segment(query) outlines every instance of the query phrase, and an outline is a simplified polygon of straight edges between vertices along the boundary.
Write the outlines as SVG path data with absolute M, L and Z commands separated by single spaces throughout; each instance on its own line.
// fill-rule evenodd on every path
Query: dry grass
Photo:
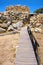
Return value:
M 33 34 L 37 41 L 39 45 L 38 49 L 38 53 L 40 60 L 40 65 L 43 65 L 43 34 L 39 33 L 37 33 L 33 32 Z
M 19 34 L 19 33 L 10 35 L 0 36 L 0 65 L 14 65 L 16 54 L 16 48 L 18 44 Z

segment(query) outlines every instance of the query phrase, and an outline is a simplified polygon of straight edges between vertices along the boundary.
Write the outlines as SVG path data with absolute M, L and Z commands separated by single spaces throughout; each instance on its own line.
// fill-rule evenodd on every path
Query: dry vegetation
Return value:
M 41 33 L 37 33 L 33 32 L 33 34 L 37 41 L 39 45 L 38 49 L 38 53 L 39 57 L 40 65 L 43 65 L 43 34 Z
M 14 65 L 16 53 L 16 50 L 18 45 L 19 33 L 10 35 L 0 36 L 0 65 Z

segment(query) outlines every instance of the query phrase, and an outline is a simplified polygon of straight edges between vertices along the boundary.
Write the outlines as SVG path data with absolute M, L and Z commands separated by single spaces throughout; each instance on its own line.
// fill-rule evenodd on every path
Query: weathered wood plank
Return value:
M 23 29 L 22 27 L 20 34 L 20 38 L 18 46 L 18 50 L 16 56 L 16 58 L 15 65 L 37 65 L 37 63 L 34 52 L 30 38 L 28 34 L 27 29 L 25 26 Z

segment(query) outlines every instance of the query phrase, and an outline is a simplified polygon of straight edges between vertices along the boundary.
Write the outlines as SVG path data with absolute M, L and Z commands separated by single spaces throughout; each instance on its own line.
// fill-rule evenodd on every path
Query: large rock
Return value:
M 1 18 L 3 21 L 6 20 L 6 18 L 3 14 Z
M 14 24 L 15 23 L 12 24 L 14 28 L 19 28 L 23 27 L 23 21 L 21 20 L 22 21 L 18 21 L 18 22 Z
M 2 33 L 6 31 L 6 29 L 0 28 L 0 33 Z
M 19 28 L 23 27 L 23 22 L 17 22 L 16 24 L 17 28 Z
M 41 33 L 41 29 L 39 28 L 35 28 L 34 32 L 35 31 L 37 33 Z
M 36 27 L 42 26 L 41 25 L 41 23 L 36 23 Z
M 12 20 L 12 23 L 17 23 L 19 21 L 16 20 Z
M 2 23 L 3 22 L 0 18 L 0 23 Z
M 14 29 L 17 29 L 17 25 L 13 23 L 12 26 L 13 24 Z
M 8 28 L 8 31 L 13 31 L 14 29 L 12 25 L 11 24 Z
M 7 19 L 2 22 L 7 23 Z
M 8 21 L 7 23 L 8 27 L 11 23 L 11 21 Z
M 2 29 L 3 28 L 7 29 L 8 27 L 9 26 L 5 23 L 3 23 L 2 25 Z
M 34 23 L 35 20 L 36 22 L 36 16 L 32 15 L 34 16 L 31 16 L 30 21 Z
M 27 20 L 29 15 L 26 13 L 21 13 L 17 16 L 20 17 L 18 18 L 22 20 L 26 18 L 27 18 Z

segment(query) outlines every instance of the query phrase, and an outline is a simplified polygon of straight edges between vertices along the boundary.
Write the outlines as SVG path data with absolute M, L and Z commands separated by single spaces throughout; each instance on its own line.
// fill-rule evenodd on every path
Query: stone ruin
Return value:
M 0 16 L 0 33 L 2 33 L 8 31 L 14 31 L 15 29 L 19 29 L 18 30 L 23 26 L 25 22 L 27 22 L 29 15 L 30 11 L 29 10 L 26 6 L 11 6 L 7 7 L 5 12 L 2 13 L 1 11 Z
M 2 33 L 8 31 L 8 32 L 11 31 L 15 31 L 15 29 L 18 30 L 22 29 L 20 28 L 22 27 L 26 24 L 30 24 L 28 25 L 32 28 L 35 28 L 35 31 L 37 31 L 37 28 L 39 30 L 43 29 L 43 14 L 39 14 L 33 13 L 34 14 L 30 13 L 30 12 L 29 8 L 25 6 L 10 6 L 8 7 L 7 7 L 5 12 L 1 13 L 3 12 L 0 12 L 0 33 Z
M 36 14 L 30 14 L 30 26 L 32 29 L 32 31 L 38 32 L 42 32 L 43 34 L 43 14 L 38 14 L 34 13 Z

